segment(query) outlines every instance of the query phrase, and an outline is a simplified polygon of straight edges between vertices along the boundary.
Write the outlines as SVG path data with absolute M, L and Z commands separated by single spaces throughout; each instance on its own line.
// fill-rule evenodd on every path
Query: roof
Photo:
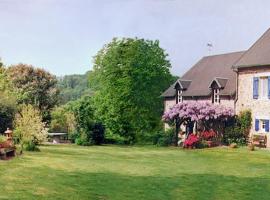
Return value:
M 268 29 L 251 47 L 247 50 L 233 66 L 233 68 L 239 68 L 257 66 L 265 66 L 270 65 L 270 29 Z
M 244 51 L 236 52 L 224 54 L 209 56 L 204 57 L 189 70 L 183 75 L 179 81 L 184 80 L 190 80 L 190 82 L 187 89 L 183 91 L 182 96 L 206 96 L 210 95 L 211 91 L 209 88 L 210 84 L 215 80 L 219 86 L 224 89 L 220 90 L 220 95 L 234 95 L 236 91 L 236 74 L 231 68 L 234 63 L 243 55 Z M 174 87 L 173 83 L 163 94 L 164 97 L 170 97 L 175 96 L 176 93 Z
M 210 82 L 209 87 L 210 88 L 214 81 L 215 82 L 216 82 L 219 88 L 223 88 L 221 89 L 225 88 L 226 84 L 228 80 L 227 78 L 216 77 Z
M 176 95 L 175 84 L 176 83 L 173 84 L 166 90 L 160 95 L 163 97 L 174 97 Z

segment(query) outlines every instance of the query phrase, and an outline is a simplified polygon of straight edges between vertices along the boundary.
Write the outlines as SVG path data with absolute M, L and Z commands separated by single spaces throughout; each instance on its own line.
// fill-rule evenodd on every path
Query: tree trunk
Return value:
M 178 146 L 178 136 L 180 128 L 180 121 L 181 120 L 177 119 L 175 121 L 176 126 L 175 130 L 174 145 L 177 146 Z

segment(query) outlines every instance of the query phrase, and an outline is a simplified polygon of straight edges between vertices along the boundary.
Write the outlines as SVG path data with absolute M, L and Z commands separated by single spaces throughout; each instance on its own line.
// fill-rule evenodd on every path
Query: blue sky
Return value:
M 60 75 L 79 73 L 83 73 L 92 68 L 92 58 L 100 48 L 114 37 L 137 37 L 155 40 L 160 40 L 161 47 L 165 49 L 168 54 L 172 64 L 172 73 L 178 75 L 182 74 L 202 57 L 211 54 L 217 54 L 248 49 L 270 26 L 270 0 L 258 0 L 254 1 L 248 0 L 169 0 L 41 0 L 0 0 L 0 56 L 6 65 L 15 64 L 21 62 L 44 68 L 55 74 Z M 209 52 L 206 43 L 212 43 L 214 48 Z

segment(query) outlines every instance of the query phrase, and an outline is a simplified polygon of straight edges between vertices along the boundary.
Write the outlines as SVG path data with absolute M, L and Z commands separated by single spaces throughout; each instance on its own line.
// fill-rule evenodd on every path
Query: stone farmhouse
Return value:
M 237 114 L 243 110 L 250 109 L 252 113 L 252 117 L 253 121 L 250 135 L 266 135 L 267 139 L 267 147 L 270 147 L 270 132 L 269 134 L 270 124 L 269 122 L 270 118 L 270 28 L 246 51 L 244 51 L 204 57 L 189 70 L 179 79 L 166 90 L 162 95 L 164 99 L 164 111 L 168 110 L 174 104 L 185 101 L 207 101 L 216 104 L 221 104 L 233 108 Z

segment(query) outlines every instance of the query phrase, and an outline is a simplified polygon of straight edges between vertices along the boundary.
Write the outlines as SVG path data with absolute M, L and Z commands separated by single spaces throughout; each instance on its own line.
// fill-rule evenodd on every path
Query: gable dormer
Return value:
M 183 80 L 179 79 L 175 82 L 174 87 L 176 91 L 176 103 L 183 102 L 183 95 L 182 97 L 183 92 L 187 90 L 191 82 L 191 80 Z
M 210 82 L 209 87 L 211 91 L 212 97 L 212 103 L 217 104 L 221 103 L 220 102 L 220 95 L 221 89 L 222 91 L 225 87 L 227 83 L 228 79 L 219 77 L 216 77 Z

